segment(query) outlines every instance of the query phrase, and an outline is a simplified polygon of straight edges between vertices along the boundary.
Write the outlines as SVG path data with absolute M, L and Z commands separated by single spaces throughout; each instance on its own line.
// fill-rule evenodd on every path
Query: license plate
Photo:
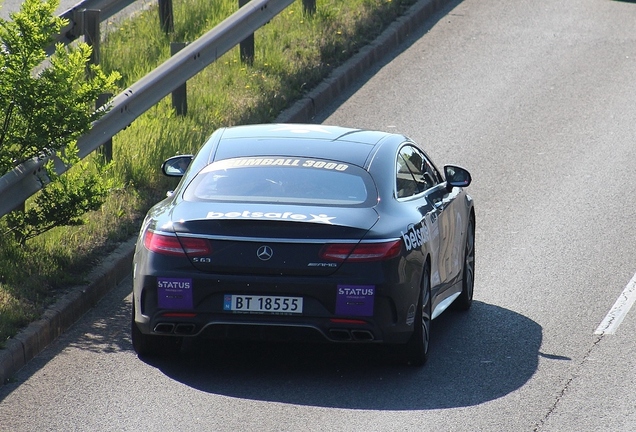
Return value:
M 262 313 L 301 314 L 303 309 L 303 297 L 271 296 L 243 295 L 224 295 L 224 305 L 223 310 L 228 311 Z

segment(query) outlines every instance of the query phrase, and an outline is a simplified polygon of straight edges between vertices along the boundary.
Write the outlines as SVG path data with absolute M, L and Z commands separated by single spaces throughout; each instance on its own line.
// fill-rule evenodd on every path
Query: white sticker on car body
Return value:
M 243 218 L 247 219 L 284 220 L 300 221 L 313 222 L 327 224 L 332 224 L 332 220 L 336 218 L 323 214 L 310 214 L 308 215 L 299 213 L 287 212 L 254 212 L 245 210 L 243 211 L 221 212 L 208 212 L 207 219 L 238 219 Z
M 424 224 L 419 228 L 415 228 L 414 226 L 410 226 L 405 234 L 402 230 L 401 233 L 406 248 L 408 252 L 413 249 L 419 248 L 429 240 L 428 228 Z

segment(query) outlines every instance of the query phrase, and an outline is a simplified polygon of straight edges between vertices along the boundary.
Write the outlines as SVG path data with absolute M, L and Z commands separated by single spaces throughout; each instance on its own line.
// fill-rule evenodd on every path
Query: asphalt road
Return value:
M 636 145 L 636 3 L 602 0 L 545 0 L 541 2 L 509 2 L 501 0 L 466 0 L 452 5 L 435 17 L 385 63 L 376 68 L 315 122 L 400 131 L 425 144 L 435 162 L 463 164 L 474 176 L 470 191 L 477 204 L 477 268 L 474 306 L 467 314 L 446 313 L 434 321 L 430 361 L 423 369 L 410 368 L 397 363 L 390 352 L 378 350 L 255 344 L 190 348 L 180 357 L 149 362 L 138 359 L 129 344 L 130 280 L 123 282 L 69 331 L 18 373 L 12 382 L 0 388 L 0 431 L 86 430 L 291 431 L 636 431 L 636 340 L 636 310 L 630 310 L 612 334 L 595 334 L 636 273 L 636 229 L 633 222 L 636 205 Z
M 6 19 L 6 20 L 10 19 L 10 14 L 15 11 L 19 10 L 23 0 L 0 0 L 0 18 Z M 58 15 L 72 8 L 82 0 L 60 0 L 59 5 L 55 13 Z

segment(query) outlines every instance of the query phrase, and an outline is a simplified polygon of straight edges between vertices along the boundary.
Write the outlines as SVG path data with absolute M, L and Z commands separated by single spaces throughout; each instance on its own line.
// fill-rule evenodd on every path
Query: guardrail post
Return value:
M 85 8 L 73 8 L 72 11 L 72 20 L 71 18 L 72 25 L 71 29 L 68 31 L 66 36 L 71 40 L 74 40 L 80 37 L 84 32 L 84 14 Z
M 86 43 L 92 47 L 92 52 L 90 60 L 90 64 L 98 65 L 100 61 L 100 10 L 85 9 L 83 12 L 84 18 L 83 22 L 84 26 L 84 38 Z
M 253 33 L 240 42 L 240 56 L 241 62 L 250 65 L 254 64 L 253 63 L 255 53 L 254 42 L 254 33 Z M 239 9 L 251 1 L 249 0 L 239 0 Z
M 26 210 L 26 203 L 27 202 L 23 201 L 11 211 L 24 213 Z M 20 164 L 16 161 L 14 161 L 14 166 L 18 166 Z
M 173 6 L 172 0 L 158 0 L 158 4 L 160 24 L 161 28 L 166 34 L 174 32 Z
M 113 157 L 112 144 L 112 138 L 110 138 L 100 147 L 98 152 L 103 158 L 106 163 L 111 162 Z M 108 101 L 112 98 L 113 94 L 111 93 L 102 93 L 98 98 L 96 104 L 96 109 L 100 109 L 102 107 L 107 104 Z
M 181 85 L 172 92 L 172 104 L 177 114 L 183 116 L 187 114 L 187 82 L 185 82 Z M 186 46 L 188 44 L 181 42 L 172 42 L 170 46 L 171 52 L 171 56 L 173 56 Z
M 83 16 L 82 20 L 83 26 L 84 39 L 87 44 L 92 47 L 92 51 L 91 56 L 87 65 L 87 74 L 91 74 L 90 69 L 90 65 L 100 65 L 100 43 L 101 39 L 100 30 L 100 10 L 84 9 L 82 14 Z M 109 139 L 100 147 L 99 152 L 108 163 L 112 160 L 112 139 Z M 96 108 L 98 109 L 104 105 L 113 94 L 101 94 L 96 101 Z
M 313 15 L 316 11 L 316 0 L 302 0 L 304 14 Z

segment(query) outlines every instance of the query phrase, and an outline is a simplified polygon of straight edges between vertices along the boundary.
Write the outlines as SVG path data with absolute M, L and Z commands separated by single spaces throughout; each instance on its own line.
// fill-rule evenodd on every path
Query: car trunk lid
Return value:
M 342 261 L 321 258 L 321 251 L 325 245 L 334 243 L 357 244 L 378 220 L 378 213 L 370 207 L 352 208 L 299 206 L 264 204 L 217 203 L 212 207 L 199 204 L 182 202 L 173 215 L 173 229 L 182 243 L 190 239 L 205 239 L 211 248 L 207 255 L 189 256 L 193 264 L 199 271 L 229 274 L 236 273 L 258 275 L 328 275 L 337 270 Z

